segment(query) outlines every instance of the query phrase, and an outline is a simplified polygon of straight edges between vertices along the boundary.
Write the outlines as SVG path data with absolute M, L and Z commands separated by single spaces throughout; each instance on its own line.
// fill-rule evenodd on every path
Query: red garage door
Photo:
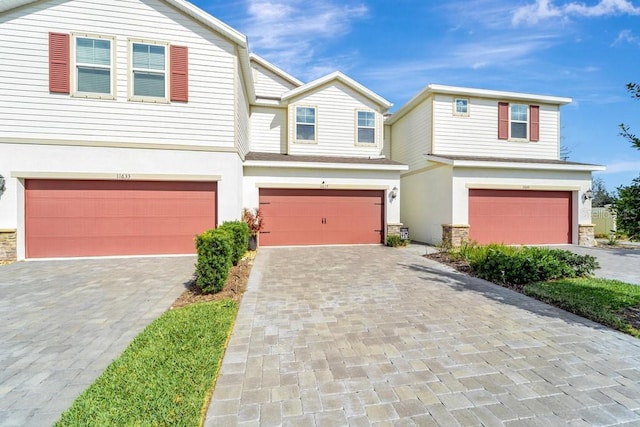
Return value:
M 260 208 L 263 214 L 265 227 L 260 234 L 260 244 L 265 246 L 284 245 L 354 244 L 381 243 L 383 236 L 384 206 L 384 191 L 370 190 L 335 190 L 293 189 L 260 189 Z
M 571 202 L 573 193 L 566 191 L 541 191 L 497 190 L 471 189 L 469 193 L 469 211 L 470 239 L 482 244 L 494 243 L 517 244 L 566 244 L 572 242 Z
M 195 253 L 194 236 L 203 231 L 214 227 L 216 223 L 216 182 L 110 181 L 30 180 L 26 180 L 26 249 L 28 258 L 87 256 L 166 254 L 184 254 Z

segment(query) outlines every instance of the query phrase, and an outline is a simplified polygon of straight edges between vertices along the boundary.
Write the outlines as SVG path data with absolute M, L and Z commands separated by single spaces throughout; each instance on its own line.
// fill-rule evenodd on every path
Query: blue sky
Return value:
M 640 101 L 632 99 L 624 87 L 627 82 L 640 82 L 640 0 L 450 0 L 446 1 L 404 0 L 192 0 L 195 4 L 248 36 L 251 50 L 305 82 L 336 70 L 340 70 L 394 103 L 394 109 L 398 108 L 425 86 L 431 83 L 572 97 L 573 103 L 562 108 L 562 143 L 570 152 L 569 160 L 607 165 L 609 171 L 595 175 L 603 178 L 610 191 L 640 175 L 640 152 L 619 136 L 618 124 L 624 122 L 640 135 Z

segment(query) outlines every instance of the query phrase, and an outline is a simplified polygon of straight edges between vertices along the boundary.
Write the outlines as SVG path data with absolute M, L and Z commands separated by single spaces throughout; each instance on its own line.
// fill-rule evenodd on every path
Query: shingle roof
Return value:
M 499 162 L 497 163 L 522 163 L 545 164 L 570 165 L 591 166 L 599 166 L 599 165 L 566 161 L 554 159 L 544 159 L 522 158 L 503 158 L 493 157 L 471 156 L 448 155 L 432 154 L 429 156 L 451 160 L 472 161 Z

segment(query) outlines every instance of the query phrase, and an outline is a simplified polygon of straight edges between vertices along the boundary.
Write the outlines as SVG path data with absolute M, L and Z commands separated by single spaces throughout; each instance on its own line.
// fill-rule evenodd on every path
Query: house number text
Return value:
M 121 180 L 130 180 L 131 178 L 131 174 L 127 173 L 117 173 L 116 175 L 116 179 Z

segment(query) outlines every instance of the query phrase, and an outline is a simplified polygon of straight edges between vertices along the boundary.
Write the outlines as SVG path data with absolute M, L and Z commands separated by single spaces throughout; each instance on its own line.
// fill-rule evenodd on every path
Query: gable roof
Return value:
M 238 53 L 244 82 L 249 93 L 250 100 L 255 100 L 255 91 L 251 74 L 251 69 L 249 60 L 248 45 L 246 36 L 228 25 L 221 21 L 194 5 L 185 0 L 160 0 L 174 7 L 215 32 L 220 34 L 234 43 L 239 47 Z M 28 5 L 43 0 L 0 0 L 0 13 L 4 13 L 14 9 Z
M 254 62 L 267 70 L 290 83 L 295 86 L 302 86 L 303 82 L 294 77 L 276 66 L 269 62 L 265 59 L 259 56 L 252 52 L 249 57 L 251 62 Z
M 494 99 L 508 101 L 508 100 L 557 105 L 565 105 L 572 102 L 571 98 L 546 95 L 482 89 L 434 84 L 429 84 L 425 88 L 412 98 L 390 117 L 387 119 L 386 124 L 391 124 L 399 119 L 423 101 L 433 94 L 445 94 L 490 99 Z
M 393 104 L 364 86 L 342 73 L 338 71 L 332 73 L 293 89 L 283 94 L 282 99 L 284 101 L 314 90 L 324 85 L 334 81 L 338 81 L 364 96 L 385 109 L 388 110 Z

